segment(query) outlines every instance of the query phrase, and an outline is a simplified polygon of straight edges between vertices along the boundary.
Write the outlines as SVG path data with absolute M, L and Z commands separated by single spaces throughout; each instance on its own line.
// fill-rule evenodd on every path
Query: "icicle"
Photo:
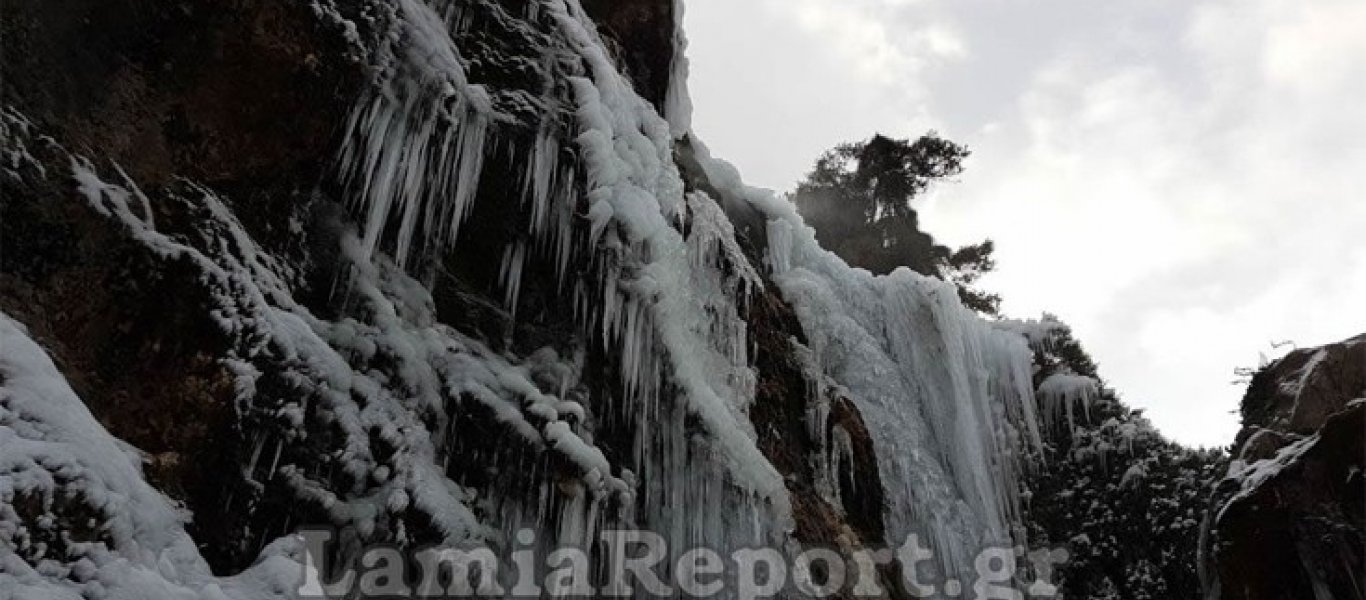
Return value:
M 255 486 L 259 487 L 264 482 L 257 479 L 257 468 L 260 462 L 261 457 L 267 443 L 272 441 L 269 434 L 262 432 L 258 432 L 253 437 L 250 456 L 247 461 L 243 466 L 243 474 L 247 480 Z
M 526 258 L 525 245 L 520 241 L 508 246 L 505 250 L 500 271 L 500 283 L 504 290 L 504 305 L 511 312 L 515 321 L 520 292 L 523 270 Z
M 416 253 L 440 252 L 453 244 L 478 188 L 486 146 L 491 101 L 483 88 L 465 82 L 463 65 L 454 46 L 447 21 L 429 6 L 413 0 L 402 0 L 397 4 L 402 15 L 394 37 L 404 56 L 390 80 L 359 102 L 348 120 L 345 139 L 338 162 L 342 183 L 364 215 L 362 240 L 365 253 L 372 256 L 386 238 L 393 242 L 393 258 L 401 267 Z M 446 9 L 458 12 L 454 2 Z
M 1069 431 L 1076 430 L 1076 420 L 1074 414 L 1074 406 L 1080 404 L 1086 421 L 1090 422 L 1090 405 L 1099 392 L 1096 379 L 1067 372 L 1060 372 L 1051 375 L 1039 384 L 1038 396 L 1044 408 L 1045 427 L 1051 429 L 1061 420 L 1065 419 Z
M 266 474 L 268 478 L 274 475 L 278 468 L 280 459 L 282 455 L 285 445 L 282 440 L 276 440 L 273 456 L 270 467 Z
M 837 425 L 831 428 L 829 439 L 830 447 L 826 449 L 828 456 L 827 471 L 824 475 L 830 494 L 829 499 L 833 505 L 842 512 L 844 504 L 844 491 L 840 482 L 846 479 L 851 482 L 856 482 L 854 454 L 852 440 L 849 434 L 843 427 Z M 857 490 L 852 488 L 848 492 L 857 494 Z
M 524 197 L 531 210 L 530 219 L 530 233 L 536 236 L 544 235 L 552 204 L 557 199 L 551 195 L 556 184 L 559 152 L 559 143 L 547 127 L 542 127 L 537 136 L 528 165 L 527 173 L 523 185 L 525 190 Z

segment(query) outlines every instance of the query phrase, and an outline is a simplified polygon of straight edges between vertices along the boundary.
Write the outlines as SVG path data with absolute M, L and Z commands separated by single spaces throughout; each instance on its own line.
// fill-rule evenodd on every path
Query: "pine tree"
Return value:
M 913 142 L 876 135 L 867 141 L 842 144 L 820 156 L 812 171 L 794 192 L 794 200 L 807 222 L 815 228 L 818 241 L 851 264 L 882 275 L 903 266 L 925 275 L 940 277 L 955 284 L 965 305 L 984 314 L 998 313 L 1000 297 L 977 290 L 974 286 L 981 275 L 995 268 L 991 240 L 954 250 L 937 243 L 921 226 L 911 202 L 933 183 L 962 173 L 962 162 L 971 154 L 965 146 L 940 138 L 933 131 Z

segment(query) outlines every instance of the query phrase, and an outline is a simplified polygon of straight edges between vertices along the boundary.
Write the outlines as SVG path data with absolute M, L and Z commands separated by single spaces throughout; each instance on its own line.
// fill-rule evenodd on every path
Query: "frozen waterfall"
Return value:
M 964 309 L 950 284 L 903 270 L 878 278 L 823 250 L 787 200 L 744 183 L 736 169 L 712 156 L 691 130 L 681 0 L 673 2 L 675 52 L 664 106 L 657 108 L 635 91 L 579 0 L 368 0 L 379 42 L 356 50 L 375 75 L 344 123 L 335 162 L 335 190 L 351 221 L 338 225 L 336 316 L 299 302 L 295 268 L 261 248 L 216 191 L 195 184 L 174 200 L 204 214 L 202 231 L 160 231 L 144 193 L 122 173 L 71 154 L 67 172 L 41 175 L 71 185 L 80 200 L 156 257 L 186 265 L 211 294 L 214 321 L 230 342 L 229 363 L 242 413 L 267 425 L 253 431 L 243 474 L 262 490 L 272 480 L 346 534 L 342 556 L 371 541 L 399 544 L 490 544 L 504 555 L 519 547 L 542 559 L 560 547 L 590 547 L 605 529 L 644 528 L 664 536 L 672 554 L 703 546 L 723 552 L 762 546 L 800 552 L 798 484 L 760 442 L 780 434 L 756 426 L 760 347 L 754 338 L 753 302 L 774 297 L 792 306 L 804 337 L 783 348 L 800 359 L 808 397 L 792 398 L 813 437 L 824 437 L 833 397 L 849 400 L 867 425 L 886 530 L 855 545 L 896 547 L 913 534 L 936 552 L 926 577 L 968 579 L 982 548 L 1023 545 L 1017 475 L 1040 438 L 1031 349 L 1025 337 Z M 166 499 L 152 490 L 20 326 L 1 315 L 0 446 L 11 469 L 0 474 L 0 491 L 58 495 L 49 472 L 75 468 L 87 479 L 77 487 L 140 507 L 109 520 L 118 535 L 110 551 L 90 551 L 77 566 L 52 566 L 77 583 L 49 584 L 34 568 L 3 575 L 18 559 L 0 552 L 0 578 L 55 597 L 78 597 L 96 583 L 130 597 L 289 598 L 288 568 L 305 559 L 291 521 L 267 547 L 260 565 L 237 577 L 213 577 Z M 533 319 L 524 301 L 533 292 L 563 308 L 567 338 L 520 354 L 441 321 L 435 291 L 451 265 L 496 263 L 496 304 L 514 328 Z M 533 92 L 477 83 L 457 41 L 490 22 L 520 37 L 513 67 L 548 74 L 544 88 Z M 844 504 L 840 482 L 860 459 L 849 430 L 841 427 L 819 451 L 816 492 L 838 512 Z M 513 223 L 480 222 L 476 210 L 492 186 L 505 188 Z M 5 113 L 6 149 L 16 164 L 27 160 L 27 120 Z M 476 233 L 503 243 L 490 255 L 461 255 L 461 244 Z M 737 234 L 737 211 L 759 216 L 760 239 Z M 1071 415 L 1073 398 L 1064 393 L 1045 407 Z M 314 2 L 318 15 L 343 22 L 332 2 Z M 56 417 L 38 399 L 76 415 Z M 0 513 L 0 530 L 18 519 Z

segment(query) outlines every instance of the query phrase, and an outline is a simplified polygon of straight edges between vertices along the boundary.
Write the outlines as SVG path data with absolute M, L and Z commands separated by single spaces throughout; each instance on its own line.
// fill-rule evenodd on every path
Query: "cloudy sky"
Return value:
M 696 130 L 717 155 L 733 161 L 753 184 L 790 190 L 824 148 L 880 132 L 911 138 L 932 128 L 974 152 L 958 182 L 941 186 L 919 206 L 928 230 L 951 244 L 995 238 L 999 269 L 985 284 L 1002 293 L 1010 316 L 1035 316 L 1048 310 L 1072 324 L 1111 385 L 1173 438 L 1194 445 L 1227 445 L 1237 429 L 1236 407 L 1243 389 L 1230 384 L 1235 367 L 1255 366 L 1274 340 L 1317 346 L 1366 331 L 1366 0 L 687 0 Z

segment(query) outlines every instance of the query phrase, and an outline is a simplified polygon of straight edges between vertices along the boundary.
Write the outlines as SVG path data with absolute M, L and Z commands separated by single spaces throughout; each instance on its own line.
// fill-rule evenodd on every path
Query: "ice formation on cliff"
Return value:
M 618 69 L 578 0 L 537 0 L 508 22 L 531 21 L 548 27 L 542 59 L 556 72 L 556 86 L 520 103 L 541 111 L 533 143 L 521 146 L 498 136 L 516 117 L 500 110 L 494 92 L 471 82 L 454 39 L 468 24 L 464 3 L 449 0 L 376 2 L 389 17 L 383 45 L 368 52 L 378 77 L 347 122 L 337 172 L 359 226 L 343 238 L 341 261 L 348 266 L 347 312 L 332 321 L 315 315 L 294 300 L 291 268 L 258 247 L 211 189 L 190 188 L 213 226 L 192 243 L 157 230 L 142 194 L 130 180 L 111 183 L 90 162 L 74 158 L 69 174 L 89 204 L 155 253 L 193 263 L 216 294 L 218 324 L 236 340 L 232 360 L 241 393 L 280 425 L 256 438 L 246 474 L 283 477 L 299 497 L 323 507 L 334 523 L 354 528 L 363 539 L 383 528 L 402 540 L 404 523 L 393 516 L 413 506 L 429 517 L 447 544 L 477 539 L 506 544 L 524 526 L 546 533 L 536 550 L 586 542 L 605 526 L 633 524 L 660 531 L 675 549 L 792 543 L 792 508 L 784 478 L 760 450 L 749 414 L 756 387 L 744 307 L 770 280 L 793 306 L 807 336 L 811 375 L 840 385 L 869 424 L 884 495 L 887 544 L 916 533 L 935 548 L 941 575 L 964 576 L 982 546 L 1020 541 L 1015 476 L 1022 454 L 1039 439 L 1029 344 L 1023 336 L 985 322 L 960 305 L 952 286 L 902 269 L 882 278 L 848 266 L 818 245 L 789 202 L 750 186 L 690 134 L 681 30 L 664 116 L 638 95 Z M 127 597 L 173 597 L 180 589 L 205 598 L 288 596 L 277 569 L 298 558 L 295 538 L 283 536 L 253 571 L 227 580 L 210 577 L 164 498 L 153 492 L 17 325 L 0 320 L 6 345 L 5 410 L 28 420 L 25 379 L 9 372 L 39 373 L 45 394 L 72 414 L 32 413 L 47 432 L 30 435 L 11 417 L 0 421 L 6 459 L 58 470 L 34 444 L 54 444 L 55 457 L 90 475 L 81 490 L 112 490 L 137 507 L 108 505 L 116 536 L 91 564 L 66 564 L 77 583 L 60 592 L 154 581 L 167 591 L 130 592 Z M 546 347 L 526 357 L 496 351 L 438 321 L 427 281 L 467 227 L 486 164 L 495 159 L 523 165 L 520 194 L 526 225 L 497 257 L 505 307 L 515 317 L 530 264 L 547 264 L 573 309 L 580 341 L 618 350 L 616 394 L 592 398 L 582 384 L 581 358 Z M 471 402 L 515 435 L 509 444 L 524 450 L 526 479 L 474 490 L 447 476 L 466 435 L 449 416 L 449 405 Z M 317 431 L 315 419 L 340 432 L 336 450 L 340 472 L 323 475 L 291 458 L 288 448 Z M 765 219 L 764 264 L 751 264 L 723 207 L 744 206 Z M 713 191 L 688 190 L 674 154 L 685 138 Z M 625 423 L 632 453 L 610 456 L 594 439 L 605 422 Z M 297 395 L 262 406 L 256 392 L 263 377 L 279 378 Z M 46 574 L 5 568 L 0 584 L 47 586 Z M 854 454 L 844 431 L 824 468 L 850 469 Z M 546 454 L 573 467 L 569 481 L 548 473 Z M 43 486 L 21 478 L 1 489 L 8 495 Z M 1054 402 L 1071 415 L 1073 385 Z M 17 132 L 23 117 L 6 115 L 6 126 Z M 78 447 L 67 428 L 92 441 Z
M 769 216 L 769 266 L 784 295 L 795 304 L 824 372 L 843 384 L 873 424 L 883 481 L 889 492 L 889 539 L 917 532 L 934 541 L 945 557 L 942 569 L 954 573 L 966 568 L 976 550 L 986 543 L 1009 543 L 1016 511 L 1013 476 L 1019 446 L 1036 440 L 1029 348 L 1020 337 L 991 327 L 960 306 L 950 286 L 903 270 L 881 279 L 851 268 L 820 248 L 790 206 L 769 194 L 744 186 L 732 169 L 702 152 L 698 158 L 713 186 Z M 592 25 L 577 6 L 553 2 L 540 7 L 566 36 L 567 48 L 585 61 L 588 72 L 569 74 L 571 97 L 558 99 L 572 107 L 573 140 L 586 174 L 586 215 L 591 224 L 586 250 L 601 269 L 581 316 L 586 332 L 599 331 L 624 354 L 623 382 L 644 432 L 658 429 L 659 381 L 676 384 L 689 412 L 701 418 L 735 481 L 774 506 L 780 524 L 785 502 L 782 482 L 755 446 L 745 411 L 752 396 L 744 354 L 744 328 L 734 308 L 759 281 L 743 254 L 731 248 L 724 257 L 743 281 L 724 282 L 712 261 L 688 261 L 688 244 L 676 227 L 692 215 L 694 227 L 717 229 L 717 202 L 700 191 L 687 196 L 671 155 L 686 104 L 672 85 L 668 121 L 632 91 L 595 38 Z M 439 191 L 479 175 L 477 153 L 464 152 L 467 135 L 485 136 L 484 91 L 444 71 L 450 60 L 405 65 L 442 84 L 440 94 L 425 94 L 406 79 L 375 99 L 378 104 L 399 107 L 396 114 L 363 103 L 351 147 L 367 147 L 368 153 L 343 164 L 422 167 L 399 157 L 427 155 L 429 146 L 443 148 L 440 169 L 395 176 L 371 168 L 362 188 L 382 192 L 365 198 L 366 232 L 383 231 L 392 205 L 405 207 L 392 247 L 402 257 L 414 246 L 415 225 L 438 228 L 425 239 L 440 247 L 458 234 L 461 220 L 409 219 L 423 205 L 428 214 L 463 214 L 468 196 Z M 568 245 L 573 199 L 562 192 L 555 135 L 545 132 L 528 160 L 533 241 L 561 275 L 576 249 Z M 441 47 L 441 23 L 422 4 L 402 3 L 416 47 Z M 690 469 L 637 457 L 643 483 L 650 487 Z M 509 305 L 514 305 L 523 248 L 508 249 Z M 445 134 L 434 131 L 429 117 L 447 105 L 475 107 L 446 115 Z M 416 123 L 401 135 L 387 137 L 390 122 Z M 422 56 L 454 57 L 453 48 L 422 52 Z M 404 181 L 393 198 L 390 180 Z M 367 249 L 376 246 L 367 232 Z
M 734 167 L 710 157 L 704 146 L 696 144 L 697 155 L 714 185 L 762 210 L 768 217 L 768 258 L 773 278 L 796 309 L 821 370 L 844 387 L 870 425 L 887 502 L 887 539 L 898 542 L 915 533 L 935 547 L 941 576 L 958 576 L 970 570 L 973 557 L 986 545 L 1008 545 L 1018 536 L 1015 473 L 1023 449 L 1039 443 L 1032 385 L 1032 353 L 1024 337 L 992 326 L 961 305 L 951 285 L 902 269 L 882 278 L 849 266 L 816 243 L 813 230 L 804 225 L 792 206 L 766 190 L 745 186 Z

